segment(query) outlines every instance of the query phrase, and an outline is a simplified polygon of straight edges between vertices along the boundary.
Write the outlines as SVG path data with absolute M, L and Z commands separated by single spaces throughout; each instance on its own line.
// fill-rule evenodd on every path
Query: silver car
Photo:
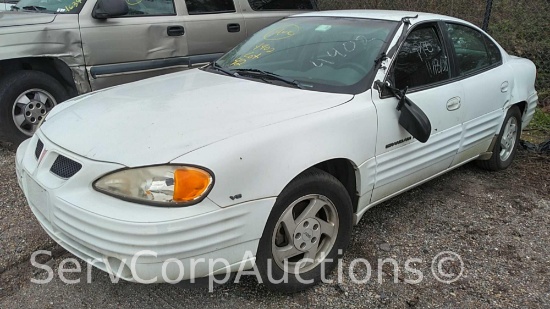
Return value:
M 6 141 L 15 146 L 34 133 L 38 124 L 53 106 L 71 97 L 107 87 L 203 65 L 216 59 L 253 33 L 284 17 L 295 13 L 317 9 L 314 0 L 21 0 L 7 12 L 0 12 L 0 141 Z

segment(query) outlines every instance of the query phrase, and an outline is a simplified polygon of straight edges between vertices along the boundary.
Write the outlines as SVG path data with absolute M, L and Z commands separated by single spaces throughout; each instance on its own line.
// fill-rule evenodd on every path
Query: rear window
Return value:
M 188 12 L 190 15 L 203 14 L 209 14 L 235 12 L 235 6 L 233 0 L 185 0 Z
M 312 0 L 248 0 L 252 9 L 256 11 L 277 10 L 313 10 L 314 8 Z

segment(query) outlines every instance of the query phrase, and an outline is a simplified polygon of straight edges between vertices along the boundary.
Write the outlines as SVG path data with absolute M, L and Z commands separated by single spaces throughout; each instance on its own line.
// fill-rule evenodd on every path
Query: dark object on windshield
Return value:
M 540 154 L 550 154 L 550 139 L 548 139 L 548 140 L 544 142 L 537 145 L 521 139 L 520 143 L 523 148 L 531 152 L 537 153 Z

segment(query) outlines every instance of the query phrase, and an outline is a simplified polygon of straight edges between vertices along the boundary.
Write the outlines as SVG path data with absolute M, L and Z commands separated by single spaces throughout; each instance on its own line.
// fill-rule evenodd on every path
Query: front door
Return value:
M 417 26 L 410 32 L 394 59 L 386 77 L 394 87 L 401 89 L 409 88 L 407 97 L 419 106 L 429 118 L 432 127 L 431 136 L 425 144 L 416 140 L 397 123 L 400 113 L 396 108 L 398 101 L 392 96 L 373 91 L 373 101 L 376 107 L 378 116 L 378 129 L 376 149 L 376 181 L 371 202 L 378 201 L 410 187 L 449 168 L 457 152 L 461 138 L 463 114 L 461 107 L 464 91 L 459 83 L 451 83 L 451 66 L 438 23 L 426 23 Z M 384 78 L 380 71 L 378 77 Z

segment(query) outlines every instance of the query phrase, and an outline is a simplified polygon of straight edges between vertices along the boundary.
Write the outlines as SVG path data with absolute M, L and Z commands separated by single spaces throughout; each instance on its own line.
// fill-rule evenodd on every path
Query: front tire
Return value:
M 68 99 L 68 94 L 64 87 L 54 78 L 49 75 L 42 72 L 24 70 L 26 71 L 19 71 L 3 76 L 0 80 L 0 137 L 3 141 L 11 143 L 11 148 L 15 149 L 22 141 L 30 137 L 36 129 L 38 124 L 55 105 Z
M 477 161 L 480 167 L 487 170 L 494 171 L 504 170 L 510 166 L 513 160 L 516 155 L 521 133 L 521 112 L 517 106 L 512 106 L 508 111 L 504 120 L 503 125 L 499 134 L 496 142 L 492 151 L 493 153 L 490 159 L 485 161 Z
M 297 177 L 284 189 L 277 199 L 268 220 L 259 244 L 256 263 L 264 284 L 270 289 L 290 293 L 300 291 L 318 283 L 329 274 L 334 267 L 349 243 L 352 226 L 352 206 L 350 197 L 345 188 L 334 176 L 318 169 L 310 169 Z M 274 282 L 289 277 L 281 282 Z

